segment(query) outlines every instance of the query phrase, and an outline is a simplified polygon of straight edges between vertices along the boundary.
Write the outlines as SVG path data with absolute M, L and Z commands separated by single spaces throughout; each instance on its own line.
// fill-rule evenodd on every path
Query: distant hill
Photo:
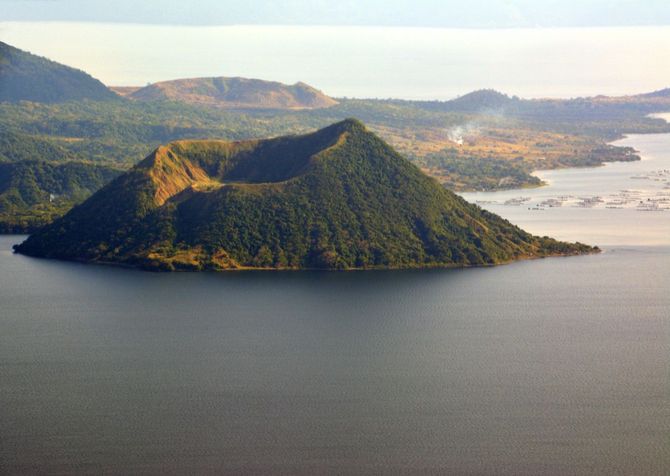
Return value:
M 335 100 L 327 96 L 320 91 L 302 82 L 291 85 L 257 79 L 215 77 L 205 78 L 182 79 L 155 83 L 138 89 L 118 87 L 114 90 L 134 100 L 145 101 L 168 100 L 192 104 L 209 105 L 227 108 L 250 109 L 312 109 L 325 108 L 338 104 Z
M 483 89 L 469 93 L 445 103 L 447 105 L 454 110 L 468 112 L 479 112 L 491 109 L 496 109 L 506 107 L 519 101 L 519 100 L 492 89 Z
M 23 100 L 39 102 L 51 103 L 85 99 L 98 100 L 111 100 L 119 97 L 102 83 L 84 72 L 26 52 L 0 41 L 0 102 L 15 102 Z
M 602 135 L 605 140 L 610 141 L 633 129 L 623 127 L 623 123 L 629 121 L 631 116 L 646 115 L 651 113 L 668 111 L 670 107 L 670 88 L 650 93 L 627 96 L 601 96 L 564 99 L 545 98 L 525 99 L 512 96 L 490 89 L 485 89 L 472 92 L 455 99 L 447 101 L 414 101 L 414 105 L 425 110 L 442 113 L 462 113 L 482 116 L 514 118 L 532 122 L 536 126 L 539 122 L 554 130 L 582 134 L 592 131 L 595 122 L 607 123 L 607 131 L 603 134 L 601 125 L 597 134 Z
M 443 102 L 444 105 L 455 110 L 476 112 L 491 109 L 502 109 L 529 108 L 535 106 L 541 106 L 548 103 L 557 104 L 615 102 L 630 102 L 636 99 L 662 99 L 670 98 L 670 88 L 666 88 L 648 93 L 634 95 L 632 96 L 598 96 L 581 98 L 563 99 L 523 99 L 510 96 L 492 89 L 486 89 L 474 91 L 452 100 Z
M 23 233 L 32 231 L 66 212 L 75 204 L 82 201 L 121 173 L 118 169 L 77 162 L 68 162 L 60 164 L 51 163 L 40 160 L 25 160 L 20 162 L 0 163 L 0 233 Z
M 533 102 L 532 100 L 526 100 L 511 96 L 492 89 L 481 89 L 466 94 L 457 98 L 451 100 L 443 101 L 436 100 L 432 101 L 414 101 L 415 104 L 424 109 L 435 111 L 475 114 L 488 114 L 493 113 L 515 111 Z
M 659 90 L 648 93 L 638 95 L 641 97 L 652 98 L 670 98 L 670 88 L 665 88 L 660 90 Z
M 469 203 L 443 188 L 355 120 L 346 120 L 307 135 L 238 142 L 214 141 L 179 141 L 162 146 L 137 165 L 52 224 L 41 229 L 15 249 L 19 252 L 36 256 L 95 262 L 121 263 L 153 269 L 324 268 L 353 268 L 491 265 L 520 258 L 591 252 L 591 247 L 532 236 L 503 219 Z

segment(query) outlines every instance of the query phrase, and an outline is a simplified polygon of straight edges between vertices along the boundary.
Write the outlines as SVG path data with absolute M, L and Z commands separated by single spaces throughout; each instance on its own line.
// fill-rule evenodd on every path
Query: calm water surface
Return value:
M 486 269 L 332 273 L 301 272 L 289 273 L 155 274 L 131 270 L 40 260 L 12 254 L 9 248 L 23 237 L 0 236 L 0 473 L 179 474 L 197 473 L 376 474 L 403 473 L 512 474 L 611 474 L 664 475 L 670 471 L 668 432 L 670 425 L 670 243 L 641 246 L 659 221 L 651 221 L 634 236 L 616 241 L 600 255 L 539 260 Z M 532 217 L 551 216 L 506 206 L 537 231 L 545 230 Z M 578 220 L 581 212 L 628 212 L 624 210 L 566 208 Z M 584 232 L 585 237 L 598 235 L 596 222 Z M 598 195 L 608 193 L 593 175 Z M 583 170 L 569 179 L 578 181 L 591 171 Z M 571 187 L 556 177 L 551 186 Z M 660 220 L 670 212 L 648 212 Z M 670 150 L 668 136 L 658 150 Z

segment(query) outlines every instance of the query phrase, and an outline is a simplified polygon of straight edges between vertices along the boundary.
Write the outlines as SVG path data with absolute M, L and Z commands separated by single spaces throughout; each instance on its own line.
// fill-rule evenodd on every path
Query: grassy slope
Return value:
M 513 259 L 593 251 L 589 246 L 568 244 L 530 235 L 504 220 L 462 200 L 425 175 L 357 121 L 348 120 L 308 135 L 242 143 L 200 142 L 180 142 L 161 149 L 57 221 L 29 238 L 17 251 L 33 255 L 77 260 L 124 263 L 159 269 L 288 268 L 352 268 L 485 265 L 505 262 Z M 204 178 L 216 187 L 200 187 Z
M 309 85 L 302 83 L 288 85 L 277 82 L 243 78 L 235 78 L 216 77 L 212 78 L 202 78 L 182 79 L 155 83 L 131 92 L 126 96 L 133 99 L 143 101 L 169 100 L 193 104 L 197 104 L 231 108 L 288 109 L 321 108 L 334 106 L 337 102 Z

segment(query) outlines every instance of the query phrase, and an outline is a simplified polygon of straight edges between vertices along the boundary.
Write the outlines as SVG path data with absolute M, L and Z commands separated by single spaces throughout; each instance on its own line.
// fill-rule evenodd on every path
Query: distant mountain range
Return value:
M 154 269 L 326 268 L 330 269 L 489 265 L 522 258 L 591 252 L 591 247 L 532 236 L 501 218 L 467 202 L 439 185 L 355 120 L 346 120 L 310 134 L 241 142 L 209 141 L 179 141 L 157 148 L 151 155 L 64 216 L 37 232 L 15 249 L 29 255 L 92 262 L 109 262 Z
M 121 96 L 140 101 L 170 101 L 235 109 L 317 109 L 335 106 L 338 102 L 318 90 L 302 82 L 291 85 L 257 79 L 219 77 L 183 79 L 155 83 L 142 88 L 130 87 L 109 88 L 98 80 L 81 71 L 32 54 L 0 42 L 0 101 L 14 102 L 23 100 L 50 103 L 87 99 L 99 101 L 117 99 Z
M 461 112 L 478 114 L 499 113 L 545 115 L 554 115 L 559 110 L 561 115 L 577 111 L 580 114 L 589 114 L 594 112 L 594 108 L 600 111 L 599 107 L 608 106 L 638 105 L 642 107 L 653 104 L 657 106 L 670 108 L 670 87 L 649 93 L 626 96 L 598 96 L 582 98 L 558 99 L 549 98 L 527 99 L 511 96 L 492 89 L 477 90 L 449 101 L 414 101 L 423 107 L 448 112 Z
M 193 105 L 213 106 L 232 109 L 261 109 L 292 110 L 329 108 L 338 104 L 337 100 L 328 96 L 319 90 L 302 82 L 290 85 L 274 81 L 235 77 L 216 77 L 179 79 L 159 82 L 142 87 L 115 86 L 109 88 L 85 72 L 54 62 L 0 42 L 0 101 L 14 102 L 23 100 L 50 103 L 87 99 L 100 101 L 124 98 L 143 102 L 170 101 Z M 557 105 L 578 106 L 584 103 L 660 103 L 670 105 L 670 88 L 649 93 L 630 96 L 614 97 L 600 96 L 589 98 L 565 99 L 519 99 L 491 89 L 478 90 L 448 101 L 408 101 L 425 108 L 457 112 L 479 113 L 491 110 L 504 110 L 508 112 L 523 112 L 544 113 Z

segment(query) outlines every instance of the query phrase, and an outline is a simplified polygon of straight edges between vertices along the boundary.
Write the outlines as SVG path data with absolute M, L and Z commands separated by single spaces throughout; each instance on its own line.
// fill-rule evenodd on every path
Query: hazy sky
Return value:
M 86 71 L 110 85 L 140 85 L 168 79 L 209 76 L 245 76 L 291 83 L 303 80 L 335 96 L 448 99 L 478 88 L 492 88 L 527 97 L 550 96 L 556 97 L 638 93 L 670 86 L 670 0 L 174 0 L 0 0 L 0 39 L 18 47 Z
M 476 28 L 598 26 L 670 25 L 670 0 L 397 0 L 116 0 L 0 0 L 0 20 L 41 21 L 82 21 L 165 24 L 202 25 L 263 24 L 422 26 Z
M 603 94 L 629 94 L 650 91 L 670 86 L 670 26 L 636 27 L 522 29 L 451 29 L 394 27 L 320 26 L 182 26 L 41 22 L 0 22 L 0 39 L 23 49 L 84 70 L 110 85 L 144 85 L 149 82 L 180 78 L 214 76 L 243 76 L 291 83 L 305 81 L 334 96 L 446 99 L 480 88 L 491 88 L 526 97 L 550 96 L 563 97 Z

